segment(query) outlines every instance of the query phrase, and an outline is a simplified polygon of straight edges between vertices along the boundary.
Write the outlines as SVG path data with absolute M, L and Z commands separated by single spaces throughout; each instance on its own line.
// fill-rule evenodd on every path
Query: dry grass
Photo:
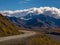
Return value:
M 7 19 L 3 16 L 2 15 L 1 13 L 0 16 L 0 37 L 5 36 L 7 36 L 20 34 L 23 33 L 18 31 L 19 29 L 19 27 L 18 27 L 12 23 Z
M 39 34 L 34 36 L 28 38 L 28 39 L 25 40 L 25 42 L 21 42 L 18 44 L 16 45 L 60 45 L 60 43 L 56 41 L 51 40 L 49 37 L 43 34 Z

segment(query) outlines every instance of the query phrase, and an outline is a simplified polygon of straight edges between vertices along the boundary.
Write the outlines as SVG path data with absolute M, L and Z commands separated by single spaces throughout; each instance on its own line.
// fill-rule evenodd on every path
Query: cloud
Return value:
M 27 3 L 31 1 L 32 0 L 23 0 L 17 3 L 21 4 L 26 3 Z
M 21 10 L 17 10 L 13 11 L 9 10 L 0 11 L 0 13 L 4 14 L 5 15 L 14 16 L 18 17 L 25 16 L 30 13 L 38 14 L 36 15 L 42 14 L 54 17 L 55 18 L 59 18 L 60 20 L 60 9 L 53 7 L 43 7 L 35 8 L 36 7 L 28 9 Z

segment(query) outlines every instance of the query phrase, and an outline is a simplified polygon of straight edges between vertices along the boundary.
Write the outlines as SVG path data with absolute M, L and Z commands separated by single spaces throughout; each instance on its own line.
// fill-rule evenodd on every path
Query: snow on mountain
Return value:
M 17 25 L 18 26 L 26 27 L 27 28 L 38 27 L 43 28 L 41 27 L 46 28 L 46 27 L 51 28 L 60 27 L 60 9 L 53 7 L 42 7 L 38 8 L 33 8 L 21 10 L 10 11 L 12 10 L 6 11 L 7 10 L 3 11 L 0 11 L 0 13 L 5 14 L 3 15 L 7 17 L 6 18 L 10 19 L 8 20 L 10 21 Z
M 13 11 L 9 10 L 0 11 L 0 13 L 3 13 L 6 17 L 6 15 L 9 16 L 22 17 L 28 15 L 26 14 L 34 13 L 35 15 L 42 14 L 50 16 L 55 18 L 60 19 L 60 9 L 53 7 L 43 7 L 35 8 L 36 7 L 28 9 L 21 10 L 17 10 Z

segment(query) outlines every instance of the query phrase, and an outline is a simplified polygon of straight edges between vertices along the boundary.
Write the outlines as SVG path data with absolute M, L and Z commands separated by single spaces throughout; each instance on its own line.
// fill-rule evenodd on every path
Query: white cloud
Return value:
M 21 4 L 26 3 L 27 3 L 31 1 L 32 0 L 23 0 L 17 3 Z
M 28 9 L 21 10 L 17 10 L 13 11 L 9 10 L 10 11 L 6 10 L 8 11 L 4 10 L 6 11 L 0 11 L 0 13 L 3 13 L 5 15 L 9 15 L 18 17 L 21 16 L 19 17 L 24 16 L 30 13 L 38 14 L 42 14 L 51 16 L 56 18 L 60 18 L 60 9 L 53 7 L 46 7 L 34 8 L 36 7 Z

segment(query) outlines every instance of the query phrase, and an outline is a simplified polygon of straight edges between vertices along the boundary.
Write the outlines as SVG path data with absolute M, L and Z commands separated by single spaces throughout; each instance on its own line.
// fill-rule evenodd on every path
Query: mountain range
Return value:
M 30 29 L 38 29 L 36 30 L 41 29 L 45 29 L 43 30 L 47 29 L 45 30 L 50 29 L 55 29 L 56 28 L 57 29 L 58 28 L 59 30 L 60 26 L 60 12 L 59 14 L 60 10 L 54 7 L 41 7 L 39 8 L 34 8 L 22 10 L 10 11 L 0 11 L 9 21 L 20 27 L 22 27 Z
M 47 27 L 51 28 L 60 27 L 60 19 L 56 19 L 56 18 L 45 15 L 41 14 L 37 15 L 34 15 L 32 12 L 31 14 L 29 14 L 23 17 L 10 17 L 6 16 L 9 20 L 19 26 L 22 26 L 28 28 L 37 27 L 35 26 L 42 27 Z M 31 15 L 31 16 L 30 17 L 30 15 Z

